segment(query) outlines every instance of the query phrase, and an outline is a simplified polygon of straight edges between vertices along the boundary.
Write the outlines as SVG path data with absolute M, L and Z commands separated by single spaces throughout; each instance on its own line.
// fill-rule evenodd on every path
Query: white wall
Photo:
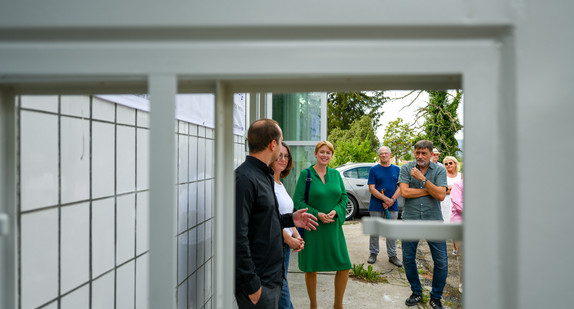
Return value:
M 148 241 L 148 191 L 149 113 L 90 96 L 54 96 L 24 96 L 20 97 L 21 163 L 20 239 L 18 243 L 22 308 L 34 308 L 45 305 L 66 308 L 88 308 L 91 293 L 92 308 L 147 308 L 147 269 L 149 245 Z M 180 121 L 176 130 L 178 162 L 177 166 L 178 218 L 177 241 L 178 245 L 178 288 L 177 295 L 179 308 L 197 308 L 210 307 L 212 291 L 212 257 L 214 150 L 213 129 Z

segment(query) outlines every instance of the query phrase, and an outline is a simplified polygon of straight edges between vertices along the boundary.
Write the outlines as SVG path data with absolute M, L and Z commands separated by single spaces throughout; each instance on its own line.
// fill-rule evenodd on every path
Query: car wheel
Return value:
M 356 200 L 353 196 L 349 195 L 348 196 L 348 202 L 346 210 L 346 220 L 350 220 L 354 218 L 358 211 L 358 204 Z

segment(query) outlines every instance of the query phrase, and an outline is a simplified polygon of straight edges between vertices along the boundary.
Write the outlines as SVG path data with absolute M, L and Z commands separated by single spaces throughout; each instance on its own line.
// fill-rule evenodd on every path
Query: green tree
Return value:
M 372 122 L 371 126 L 375 129 L 379 126 L 378 120 L 383 113 L 381 108 L 388 98 L 385 98 L 382 91 L 364 91 L 360 92 L 334 92 L 328 94 L 328 133 L 337 128 L 344 130 L 350 129 L 352 123 L 365 115 L 370 117 Z
M 421 114 L 425 116 L 425 121 L 423 125 L 425 138 L 433 142 L 435 148 L 438 148 L 441 153 L 439 160 L 442 160 L 446 155 L 455 156 L 459 150 L 458 143 L 455 137 L 456 133 L 461 130 L 462 126 L 458 118 L 457 111 L 462 95 L 462 90 L 457 90 L 453 96 L 445 91 L 429 91 L 429 101 L 428 105 L 420 109 Z
M 385 133 L 383 137 L 383 145 L 388 146 L 396 158 L 397 162 L 402 159 L 409 160 L 413 156 L 411 156 L 413 141 L 417 135 L 413 126 L 407 123 L 404 123 L 402 118 L 397 118 L 395 121 L 389 122 L 385 129 Z
M 362 116 L 362 117 L 354 121 L 347 130 L 337 128 L 331 131 L 328 138 L 335 148 L 335 153 L 331 162 L 330 166 L 335 167 L 350 162 L 372 162 L 376 156 L 379 143 L 374 127 L 372 125 L 372 119 L 368 116 Z

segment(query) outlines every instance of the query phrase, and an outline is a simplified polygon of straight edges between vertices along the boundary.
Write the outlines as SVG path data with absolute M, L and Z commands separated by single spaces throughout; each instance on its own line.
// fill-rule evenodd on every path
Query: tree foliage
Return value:
M 373 120 L 368 116 L 365 115 L 352 122 L 349 129 L 341 129 L 337 128 L 333 129 L 329 135 L 329 141 L 335 146 L 335 153 L 331 162 L 330 166 L 335 167 L 350 162 L 372 162 L 376 156 L 379 143 L 374 127 L 372 125 Z
M 391 151 L 398 161 L 402 159 L 406 160 L 410 160 L 412 156 L 412 148 L 413 142 L 417 136 L 417 134 L 414 128 L 411 124 L 404 123 L 402 118 L 397 118 L 395 121 L 389 122 L 385 129 L 385 133 L 383 137 L 383 145 L 388 146 L 391 150 Z
M 424 138 L 432 141 L 434 145 L 441 153 L 439 160 L 442 160 L 446 156 L 456 156 L 457 152 L 460 151 L 455 135 L 462 127 L 457 115 L 457 111 L 462 95 L 462 91 L 457 89 L 456 94 L 452 95 L 445 91 L 429 91 L 429 104 L 418 111 L 425 117 L 425 121 L 423 125 L 424 133 Z
M 360 92 L 334 92 L 328 94 L 328 133 L 335 129 L 348 130 L 353 122 L 359 119 L 363 116 L 369 116 L 372 122 L 371 125 L 375 130 L 379 125 L 378 120 L 383 113 L 381 108 L 387 100 L 382 91 L 364 91 Z

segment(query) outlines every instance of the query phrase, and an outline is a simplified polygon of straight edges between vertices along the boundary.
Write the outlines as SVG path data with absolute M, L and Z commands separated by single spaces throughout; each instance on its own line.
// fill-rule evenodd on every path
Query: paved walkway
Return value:
M 418 307 L 407 307 L 404 303 L 405 299 L 409 297 L 411 292 L 403 270 L 389 263 L 387 258 L 384 238 L 380 237 L 381 249 L 377 261 L 373 266 L 374 270 L 382 273 L 389 283 L 368 283 L 359 281 L 352 278 L 349 279 L 344 299 L 344 305 L 346 309 L 363 308 L 367 309 L 394 308 L 416 308 Z M 347 224 L 343 227 L 352 264 L 365 264 L 365 270 L 368 265 L 366 261 L 369 254 L 368 248 L 369 236 L 363 234 L 360 220 L 353 224 Z M 288 278 L 294 308 L 301 309 L 309 308 L 309 302 L 305 285 L 304 273 L 300 272 L 297 265 L 297 254 L 291 254 Z M 319 273 L 317 289 L 319 308 L 324 309 L 332 308 L 334 295 L 333 291 L 334 279 L 334 272 Z M 442 303 L 447 308 L 460 308 L 461 294 L 451 286 L 458 285 L 455 274 L 450 272 L 456 267 L 456 259 L 449 253 L 449 281 L 445 290 L 445 298 Z M 424 240 L 420 246 L 420 254 L 423 259 L 430 258 L 430 254 Z M 424 278 L 424 273 L 421 277 L 427 296 L 430 289 L 430 280 Z M 402 251 L 399 244 L 397 250 L 398 256 L 402 261 Z M 420 304 L 418 308 L 431 308 L 426 304 Z M 449 248 L 452 253 L 452 243 Z

